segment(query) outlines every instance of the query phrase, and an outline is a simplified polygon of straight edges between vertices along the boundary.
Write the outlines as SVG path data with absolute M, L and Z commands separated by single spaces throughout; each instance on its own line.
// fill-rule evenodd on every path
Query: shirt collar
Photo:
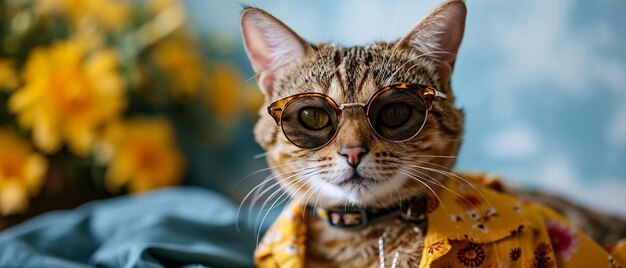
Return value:
M 444 239 L 466 241 L 477 243 L 490 243 L 511 236 L 518 230 L 528 227 L 531 223 L 521 211 L 522 207 L 518 200 L 502 192 L 503 186 L 496 177 L 468 173 L 462 176 L 450 176 L 437 193 L 437 197 L 430 195 L 429 200 L 428 229 L 426 237 L 426 243 L 435 243 Z

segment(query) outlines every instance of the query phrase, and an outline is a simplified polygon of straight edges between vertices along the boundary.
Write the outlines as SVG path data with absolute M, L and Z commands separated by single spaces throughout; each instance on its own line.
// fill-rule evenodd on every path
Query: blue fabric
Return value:
M 256 233 L 246 228 L 236 231 L 235 224 L 237 207 L 231 202 L 218 194 L 207 190 L 188 187 L 162 190 L 139 196 L 128 196 L 91 203 L 71 211 L 49 213 L 0 233 L 0 267 L 197 267 L 249 267 L 253 265 L 252 258 L 256 240 Z

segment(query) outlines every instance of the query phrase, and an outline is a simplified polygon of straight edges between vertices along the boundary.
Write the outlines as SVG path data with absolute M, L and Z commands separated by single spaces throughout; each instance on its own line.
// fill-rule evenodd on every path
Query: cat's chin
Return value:
M 332 191 L 337 193 L 334 199 L 339 206 L 347 203 L 355 206 L 366 207 L 384 207 L 401 200 L 394 200 L 393 196 L 400 198 L 398 190 L 404 183 L 402 179 L 380 181 L 372 178 L 368 178 L 360 176 L 351 176 L 336 184 L 333 186 L 339 191 Z
M 378 181 L 372 178 L 362 176 L 357 174 L 354 174 L 337 183 L 337 186 L 344 188 L 356 189 L 360 190 L 366 188 L 370 185 L 378 183 Z
M 401 201 L 401 197 L 411 196 L 411 193 L 404 192 L 403 188 L 406 178 L 396 176 L 383 180 L 371 178 L 367 178 L 363 176 L 349 176 L 334 182 L 319 180 L 315 180 L 315 191 L 293 191 L 295 187 L 282 186 L 291 191 L 290 194 L 295 198 L 303 201 L 310 205 L 328 208 L 346 206 L 369 207 L 376 208 L 387 207 Z

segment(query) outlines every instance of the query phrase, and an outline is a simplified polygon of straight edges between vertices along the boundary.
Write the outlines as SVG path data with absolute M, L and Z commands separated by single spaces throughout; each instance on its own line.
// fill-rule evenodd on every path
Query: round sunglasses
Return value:
M 371 95 L 366 103 L 346 103 L 338 105 L 333 99 L 326 95 L 318 93 L 303 93 L 294 95 L 275 101 L 268 106 L 268 112 L 282 129 L 284 134 L 289 141 L 300 148 L 309 149 L 318 149 L 324 147 L 336 136 L 340 123 L 342 111 L 347 108 L 363 108 L 370 126 L 376 135 L 384 139 L 395 142 L 400 142 L 408 140 L 416 136 L 424 126 L 428 113 L 431 109 L 433 101 L 438 97 L 446 99 L 446 95 L 429 86 L 405 83 L 399 83 L 381 88 Z

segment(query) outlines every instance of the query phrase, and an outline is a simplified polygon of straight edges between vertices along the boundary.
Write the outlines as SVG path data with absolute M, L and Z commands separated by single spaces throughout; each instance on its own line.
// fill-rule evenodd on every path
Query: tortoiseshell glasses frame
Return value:
M 341 120 L 342 111 L 346 108 L 354 108 L 358 107 L 362 108 L 367 118 L 371 128 L 376 135 L 384 139 L 396 142 L 406 141 L 416 136 L 423 128 L 423 124 L 415 134 L 408 138 L 400 140 L 395 140 L 385 137 L 378 133 L 372 124 L 370 116 L 370 109 L 374 101 L 382 94 L 390 90 L 408 90 L 418 95 L 423 102 L 425 109 L 425 113 L 423 123 L 426 123 L 427 114 L 432 108 L 434 100 L 438 98 L 447 99 L 447 96 L 433 87 L 424 85 L 407 83 L 399 83 L 387 86 L 381 88 L 371 95 L 365 103 L 350 103 L 338 104 L 330 97 L 324 94 L 318 93 L 302 93 L 289 96 L 273 102 L 267 108 L 268 112 L 275 121 L 277 125 L 282 127 L 283 119 L 283 113 L 288 106 L 295 101 L 304 98 L 320 98 L 327 102 L 335 112 L 337 125 L 332 137 L 322 145 L 315 148 L 306 148 L 309 149 L 315 149 L 323 147 L 332 140 L 338 131 Z M 297 147 L 303 147 L 299 145 L 294 143 Z M 290 141 L 292 140 L 284 133 Z M 285 132 L 284 127 L 282 132 Z

